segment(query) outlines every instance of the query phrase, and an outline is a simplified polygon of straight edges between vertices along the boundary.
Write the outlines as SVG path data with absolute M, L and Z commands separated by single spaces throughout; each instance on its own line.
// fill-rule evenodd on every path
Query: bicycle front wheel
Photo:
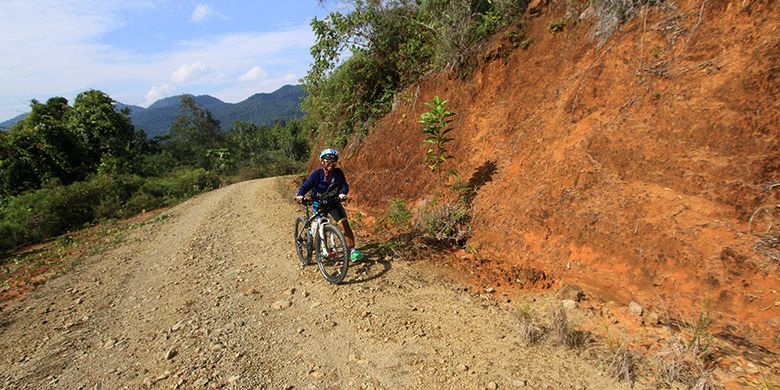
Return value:
M 321 273 L 328 282 L 334 284 L 338 284 L 343 280 L 347 273 L 349 265 L 349 255 L 345 239 L 342 232 L 335 225 L 324 225 L 322 232 L 323 236 L 318 241 L 316 259 Z
M 306 218 L 302 217 L 297 217 L 295 224 L 295 238 L 294 236 L 296 253 L 301 265 L 306 266 L 311 262 L 312 252 L 311 238 L 309 233 L 309 229 L 307 229 Z

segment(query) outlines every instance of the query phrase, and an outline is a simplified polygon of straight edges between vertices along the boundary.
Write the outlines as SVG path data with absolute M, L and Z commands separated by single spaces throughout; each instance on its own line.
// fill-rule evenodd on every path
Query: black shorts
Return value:
M 347 216 L 346 212 L 341 203 L 337 203 L 337 204 L 333 206 L 329 206 L 328 212 L 333 219 L 337 224 L 347 220 Z M 313 212 L 316 213 L 319 206 L 319 202 L 314 202 L 313 207 Z

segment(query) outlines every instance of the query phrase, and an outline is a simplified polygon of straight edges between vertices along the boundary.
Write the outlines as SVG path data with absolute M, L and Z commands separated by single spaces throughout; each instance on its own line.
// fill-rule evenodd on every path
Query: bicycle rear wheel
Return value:
M 296 253 L 301 265 L 307 266 L 306 265 L 310 264 L 312 255 L 312 249 L 311 238 L 309 233 L 309 229 L 307 229 L 306 218 L 302 217 L 297 217 L 295 224 L 295 237 L 294 237 Z
M 334 284 L 338 284 L 343 280 L 347 273 L 349 265 L 349 255 L 345 239 L 342 232 L 335 225 L 325 225 L 322 231 L 323 236 L 318 240 L 316 254 L 316 259 L 321 273 L 328 282 Z

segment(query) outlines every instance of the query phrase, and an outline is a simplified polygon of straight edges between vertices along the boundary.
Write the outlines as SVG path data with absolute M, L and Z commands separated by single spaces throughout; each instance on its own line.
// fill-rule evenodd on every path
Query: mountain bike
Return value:
M 311 258 L 314 253 L 321 274 L 329 283 L 338 284 L 343 280 L 347 273 L 350 261 L 346 241 L 342 232 L 337 226 L 331 223 L 328 214 L 331 208 L 339 204 L 340 200 L 337 196 L 317 200 L 318 204 L 316 213 L 310 212 L 309 207 L 315 203 L 311 198 L 304 198 L 302 204 L 305 209 L 306 215 L 297 217 L 295 224 L 294 238 L 297 256 L 301 264 L 305 266 L 311 263 Z

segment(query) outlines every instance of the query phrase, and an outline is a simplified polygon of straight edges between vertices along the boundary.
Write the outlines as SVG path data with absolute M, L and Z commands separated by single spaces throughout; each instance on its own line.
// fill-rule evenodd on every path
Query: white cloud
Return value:
M 199 23 L 203 21 L 208 17 L 214 14 L 213 9 L 209 5 L 205 4 L 198 4 L 193 11 L 191 17 L 191 22 Z
M 146 93 L 144 100 L 144 105 L 149 105 L 162 98 L 171 94 L 175 91 L 175 88 L 169 84 L 162 84 L 164 85 L 154 86 Z
M 238 77 L 238 81 L 251 81 L 266 77 L 268 76 L 268 72 L 262 68 L 258 66 L 254 66 L 248 71 L 242 75 Z
M 198 61 L 193 63 L 181 65 L 171 76 L 171 80 L 173 83 L 180 84 L 190 82 L 198 78 L 207 74 L 209 70 L 202 62 Z
M 72 100 L 79 92 L 96 87 L 126 104 L 149 104 L 159 99 L 177 93 L 210 94 L 226 101 L 240 101 L 256 92 L 271 92 L 284 83 L 297 83 L 308 69 L 308 51 L 315 38 L 307 24 L 271 32 L 246 31 L 228 34 L 215 33 L 195 40 L 181 41 L 172 47 L 156 47 L 140 52 L 112 45 L 107 39 L 116 31 L 129 32 L 133 26 L 131 17 L 180 7 L 180 3 L 166 0 L 60 0 L 56 1 L 0 0 L 0 74 L 0 121 L 29 110 L 29 100 L 33 98 L 43 101 L 53 96 L 62 96 Z

